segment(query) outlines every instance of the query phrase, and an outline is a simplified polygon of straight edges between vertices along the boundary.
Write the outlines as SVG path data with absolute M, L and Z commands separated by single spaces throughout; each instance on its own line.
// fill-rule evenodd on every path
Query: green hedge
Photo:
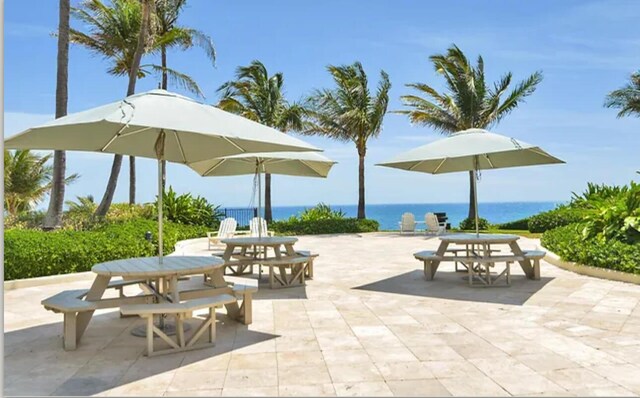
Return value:
M 467 218 L 460 222 L 459 227 L 460 230 L 474 230 L 474 232 L 476 228 L 475 223 L 475 218 Z M 478 229 L 481 230 L 488 230 L 490 225 L 488 221 L 488 220 L 485 219 L 480 217 L 478 219 Z
M 592 266 L 632 273 L 640 274 L 640 244 L 629 244 L 613 240 L 606 241 L 595 238 L 584 238 L 578 225 L 568 225 L 545 232 L 541 239 L 542 246 L 557 254 L 564 260 Z
M 45 232 L 37 230 L 20 230 L 16 229 L 5 231 L 4 241 L 5 245 L 5 280 L 9 280 L 68 273 L 89 271 L 93 264 L 123 258 L 157 255 L 157 222 L 149 220 L 136 220 L 131 222 L 106 224 L 89 231 L 65 231 Z M 187 226 L 165 222 L 164 227 L 164 253 L 172 252 L 177 241 L 192 238 L 205 236 L 207 227 Z M 146 231 L 151 231 L 153 237 L 151 243 L 144 239 Z
M 497 229 L 508 230 L 528 230 L 529 228 L 529 218 L 523 218 L 525 219 L 521 219 L 509 222 L 494 225 L 493 227 Z
M 379 230 L 379 224 L 377 221 L 368 219 L 359 220 L 355 218 L 345 218 L 343 219 L 322 219 L 310 221 L 305 221 L 293 219 L 278 221 L 273 221 L 269 226 L 270 229 L 279 234 L 302 235 L 324 234 L 374 232 Z
M 529 218 L 528 225 L 529 232 L 539 233 L 559 227 L 583 221 L 586 214 L 586 210 L 579 208 L 574 208 L 566 206 L 560 206 L 555 209 L 538 214 Z

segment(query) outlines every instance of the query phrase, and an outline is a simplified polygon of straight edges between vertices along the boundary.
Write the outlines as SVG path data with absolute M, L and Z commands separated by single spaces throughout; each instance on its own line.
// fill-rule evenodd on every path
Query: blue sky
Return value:
M 442 88 L 442 82 L 429 63 L 427 56 L 444 51 L 454 42 L 472 59 L 482 54 L 489 77 L 495 81 L 503 72 L 512 71 L 517 81 L 540 69 L 545 79 L 527 102 L 492 130 L 538 145 L 566 161 L 567 165 L 532 167 L 484 172 L 479 187 L 479 201 L 565 201 L 573 191 L 582 191 L 587 182 L 622 184 L 637 177 L 640 120 L 634 118 L 616 119 L 616 111 L 602 107 L 606 93 L 623 85 L 631 72 L 640 67 L 640 37 L 635 26 L 640 17 L 640 2 L 634 1 L 424 1 L 272 1 L 230 2 L 191 0 L 180 20 L 181 24 L 202 30 L 214 38 L 219 56 L 214 69 L 199 49 L 169 53 L 169 65 L 194 77 L 205 93 L 207 103 L 217 102 L 216 88 L 233 77 L 235 67 L 259 58 L 271 72 L 283 71 L 288 99 L 301 99 L 313 89 L 331 85 L 325 66 L 361 60 L 372 82 L 376 82 L 380 68 L 389 73 L 392 84 L 390 110 L 400 109 L 399 96 L 408 93 L 405 83 L 425 82 Z M 55 108 L 55 71 L 56 47 L 57 1 L 9 0 L 5 1 L 5 136 L 51 119 Z M 397 153 L 439 138 L 432 129 L 411 125 L 403 115 L 388 114 L 380 137 L 369 142 L 366 181 L 368 203 L 407 203 L 466 202 L 468 195 L 468 178 L 465 173 L 435 176 L 373 166 Z M 303 138 L 325 149 L 326 155 L 339 162 L 326 180 L 274 176 L 273 205 L 311 205 L 321 201 L 333 204 L 355 204 L 357 200 L 357 158 L 354 145 L 320 138 Z M 108 76 L 106 61 L 72 45 L 69 74 L 69 112 L 78 111 L 122 98 L 126 91 L 127 79 Z M 178 192 L 192 191 L 225 206 L 247 206 L 251 201 L 251 177 L 202 178 L 182 165 L 169 165 L 168 182 Z M 111 154 L 68 153 L 68 171 L 81 173 L 81 180 L 68 187 L 67 198 L 89 194 L 101 198 L 111 165 Z M 155 161 L 141 159 L 138 163 L 138 200 L 151 201 L 156 193 Z M 127 201 L 128 177 L 126 162 L 121 173 L 115 201 Z M 151 76 L 138 82 L 138 92 L 156 88 L 159 80 Z M 143 63 L 160 62 L 150 56 Z

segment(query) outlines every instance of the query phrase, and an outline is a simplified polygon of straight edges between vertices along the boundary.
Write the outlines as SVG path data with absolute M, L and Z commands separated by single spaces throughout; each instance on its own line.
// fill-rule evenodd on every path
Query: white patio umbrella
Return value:
M 448 137 L 400 154 L 393 158 L 377 165 L 407 170 L 435 174 L 439 174 L 474 170 L 476 174 L 481 170 L 536 165 L 566 163 L 547 153 L 539 147 L 508 137 L 479 129 L 468 129 L 454 134 Z M 476 234 L 479 234 L 478 221 L 476 177 L 473 181 L 474 194 Z
M 162 248 L 162 160 L 185 164 L 213 158 L 250 152 L 293 151 L 320 151 L 313 146 L 279 131 L 244 118 L 165 90 L 154 90 L 133 95 L 119 101 L 66 116 L 27 130 L 5 140 L 5 149 L 70 150 L 101 152 L 158 159 L 159 261 L 162 262 L 163 253 Z
M 188 165 L 202 176 L 225 176 L 255 174 L 258 181 L 258 214 L 261 214 L 262 200 L 261 191 L 261 179 L 260 174 L 264 173 L 297 176 L 326 178 L 332 167 L 336 162 L 318 153 L 312 152 L 270 152 L 266 153 L 251 153 L 229 156 L 197 162 Z M 261 235 L 261 227 L 257 230 Z

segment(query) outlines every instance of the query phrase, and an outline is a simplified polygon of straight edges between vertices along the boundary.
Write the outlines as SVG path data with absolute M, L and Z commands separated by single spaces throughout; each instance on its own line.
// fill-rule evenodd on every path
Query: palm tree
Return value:
M 439 54 L 429 57 L 436 71 L 445 78 L 446 92 L 441 93 L 428 84 L 420 83 L 406 84 L 411 88 L 416 90 L 419 94 L 401 96 L 402 103 L 412 109 L 397 111 L 397 113 L 406 114 L 412 123 L 428 126 L 443 134 L 450 135 L 462 130 L 473 128 L 485 129 L 498 123 L 521 104 L 526 96 L 531 95 L 542 80 L 542 73 L 538 71 L 519 83 L 507 93 L 512 81 L 512 73 L 508 72 L 490 88 L 485 79 L 483 58 L 479 55 L 476 65 L 472 65 L 464 54 L 456 45 L 452 45 L 445 54 Z M 468 217 L 473 218 L 475 214 L 473 183 L 474 173 L 470 170 L 470 201 Z
M 35 205 L 39 203 L 52 188 L 52 181 L 53 167 L 48 163 L 52 156 L 51 154 L 43 156 L 29 150 L 20 150 L 12 151 L 4 150 L 4 208 L 10 217 L 16 217 L 19 213 L 30 210 Z M 77 179 L 79 175 L 75 174 L 64 179 L 65 184 L 71 183 Z
M 55 117 L 59 118 L 67 115 L 68 91 L 69 33 L 70 7 L 70 0 L 59 0 L 59 17 L 58 38 L 57 61 L 56 94 L 56 106 Z M 53 176 L 52 187 L 48 210 L 42 226 L 46 229 L 50 229 L 60 225 L 62 220 L 62 213 L 65 190 L 66 156 L 65 151 L 57 150 L 54 153 Z
M 310 122 L 305 133 L 322 135 L 342 141 L 351 141 L 355 143 L 359 159 L 359 187 L 358 212 L 357 216 L 360 220 L 365 218 L 365 160 L 368 139 L 379 136 L 382 129 L 383 120 L 386 114 L 389 99 L 388 95 L 391 85 L 387 72 L 381 71 L 376 93 L 372 95 L 368 86 L 367 76 L 360 62 L 349 65 L 335 66 L 331 65 L 326 68 L 332 76 L 335 84 L 335 89 L 327 89 L 317 90 L 308 98 Z
M 616 108 L 621 109 L 617 115 L 618 117 L 622 117 L 631 115 L 640 116 L 640 70 L 631 75 L 630 80 L 625 86 L 608 94 L 604 105 L 609 108 Z
M 260 61 L 254 60 L 247 66 L 241 66 L 236 69 L 236 80 L 227 82 L 218 88 L 221 98 L 217 106 L 223 110 L 238 114 L 249 119 L 280 130 L 284 132 L 301 130 L 303 125 L 305 111 L 303 107 L 296 103 L 289 103 L 284 96 L 284 81 L 283 74 L 279 72 L 269 77 L 267 69 Z M 271 192 L 271 174 L 265 174 L 265 218 L 267 222 L 272 221 Z
M 156 11 L 155 13 L 157 24 L 154 47 L 160 49 L 161 59 L 161 71 L 162 75 L 161 88 L 165 90 L 168 88 L 167 50 L 173 47 L 177 47 L 184 50 L 188 49 L 196 45 L 202 48 L 213 65 L 215 66 L 216 54 L 215 47 L 211 38 L 204 33 L 198 30 L 177 25 L 178 18 L 187 0 L 156 0 Z M 163 178 L 162 184 L 164 189 L 165 184 L 166 170 L 166 160 L 162 160 Z M 196 89 L 196 94 L 203 96 L 197 85 L 193 82 Z
M 67 201 L 65 202 L 68 207 L 68 211 L 74 213 L 93 214 L 97 205 L 92 195 L 88 195 L 86 196 L 76 196 L 76 201 Z
M 100 0 L 86 0 L 81 7 L 72 9 L 72 15 L 86 25 L 88 32 L 85 33 L 75 29 L 70 29 L 70 39 L 72 43 L 80 44 L 94 53 L 103 57 L 111 62 L 107 72 L 116 76 L 129 76 L 127 95 L 135 94 L 135 85 L 137 78 L 141 78 L 153 73 L 160 73 L 164 71 L 175 83 L 184 88 L 199 93 L 200 89 L 190 77 L 173 69 L 151 64 L 139 66 L 142 54 L 156 51 L 154 24 L 150 23 L 152 7 L 151 0 L 113 0 L 111 5 L 106 5 Z M 96 211 L 96 215 L 101 216 L 106 215 L 114 195 L 122 162 L 122 155 L 115 155 L 105 193 Z M 131 203 L 135 202 L 135 158 L 130 156 L 130 181 L 129 198 Z M 130 73 L 135 70 L 135 74 Z

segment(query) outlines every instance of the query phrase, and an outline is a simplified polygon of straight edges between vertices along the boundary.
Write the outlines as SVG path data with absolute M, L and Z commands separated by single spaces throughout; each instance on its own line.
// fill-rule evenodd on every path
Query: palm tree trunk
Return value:
M 476 210 L 475 205 L 475 193 L 473 180 L 475 177 L 475 172 L 473 171 L 469 171 L 470 184 L 469 205 L 468 219 L 473 220 L 475 219 L 475 214 Z
M 136 50 L 129 74 L 129 80 L 127 92 L 127 96 L 134 95 L 137 80 L 137 76 L 144 49 L 150 16 L 150 0 L 143 0 L 142 21 Z M 100 217 L 104 217 L 108 211 L 112 201 L 117 185 L 117 181 L 122 162 L 122 155 L 115 155 L 110 175 L 105 193 L 100 204 L 96 210 L 95 215 Z M 133 193 L 135 200 L 135 168 L 133 168 Z M 130 200 L 131 198 L 131 185 L 130 187 Z M 135 167 L 135 160 L 133 164 Z
M 272 221 L 272 217 L 271 194 L 271 174 L 266 173 L 265 176 L 265 205 L 264 209 L 265 213 L 264 217 L 268 224 Z
M 64 117 L 67 113 L 68 93 L 68 72 L 69 50 L 69 32 L 70 10 L 70 0 L 59 0 L 59 19 L 58 38 L 57 61 L 56 92 L 56 118 Z M 57 149 L 54 154 L 52 185 L 48 210 L 43 225 L 44 229 L 52 229 L 61 224 L 65 190 L 66 156 L 65 152 Z
M 358 149 L 359 161 L 359 189 L 358 208 L 357 219 L 366 219 L 365 212 L 365 162 L 366 148 L 361 148 L 363 149 Z

